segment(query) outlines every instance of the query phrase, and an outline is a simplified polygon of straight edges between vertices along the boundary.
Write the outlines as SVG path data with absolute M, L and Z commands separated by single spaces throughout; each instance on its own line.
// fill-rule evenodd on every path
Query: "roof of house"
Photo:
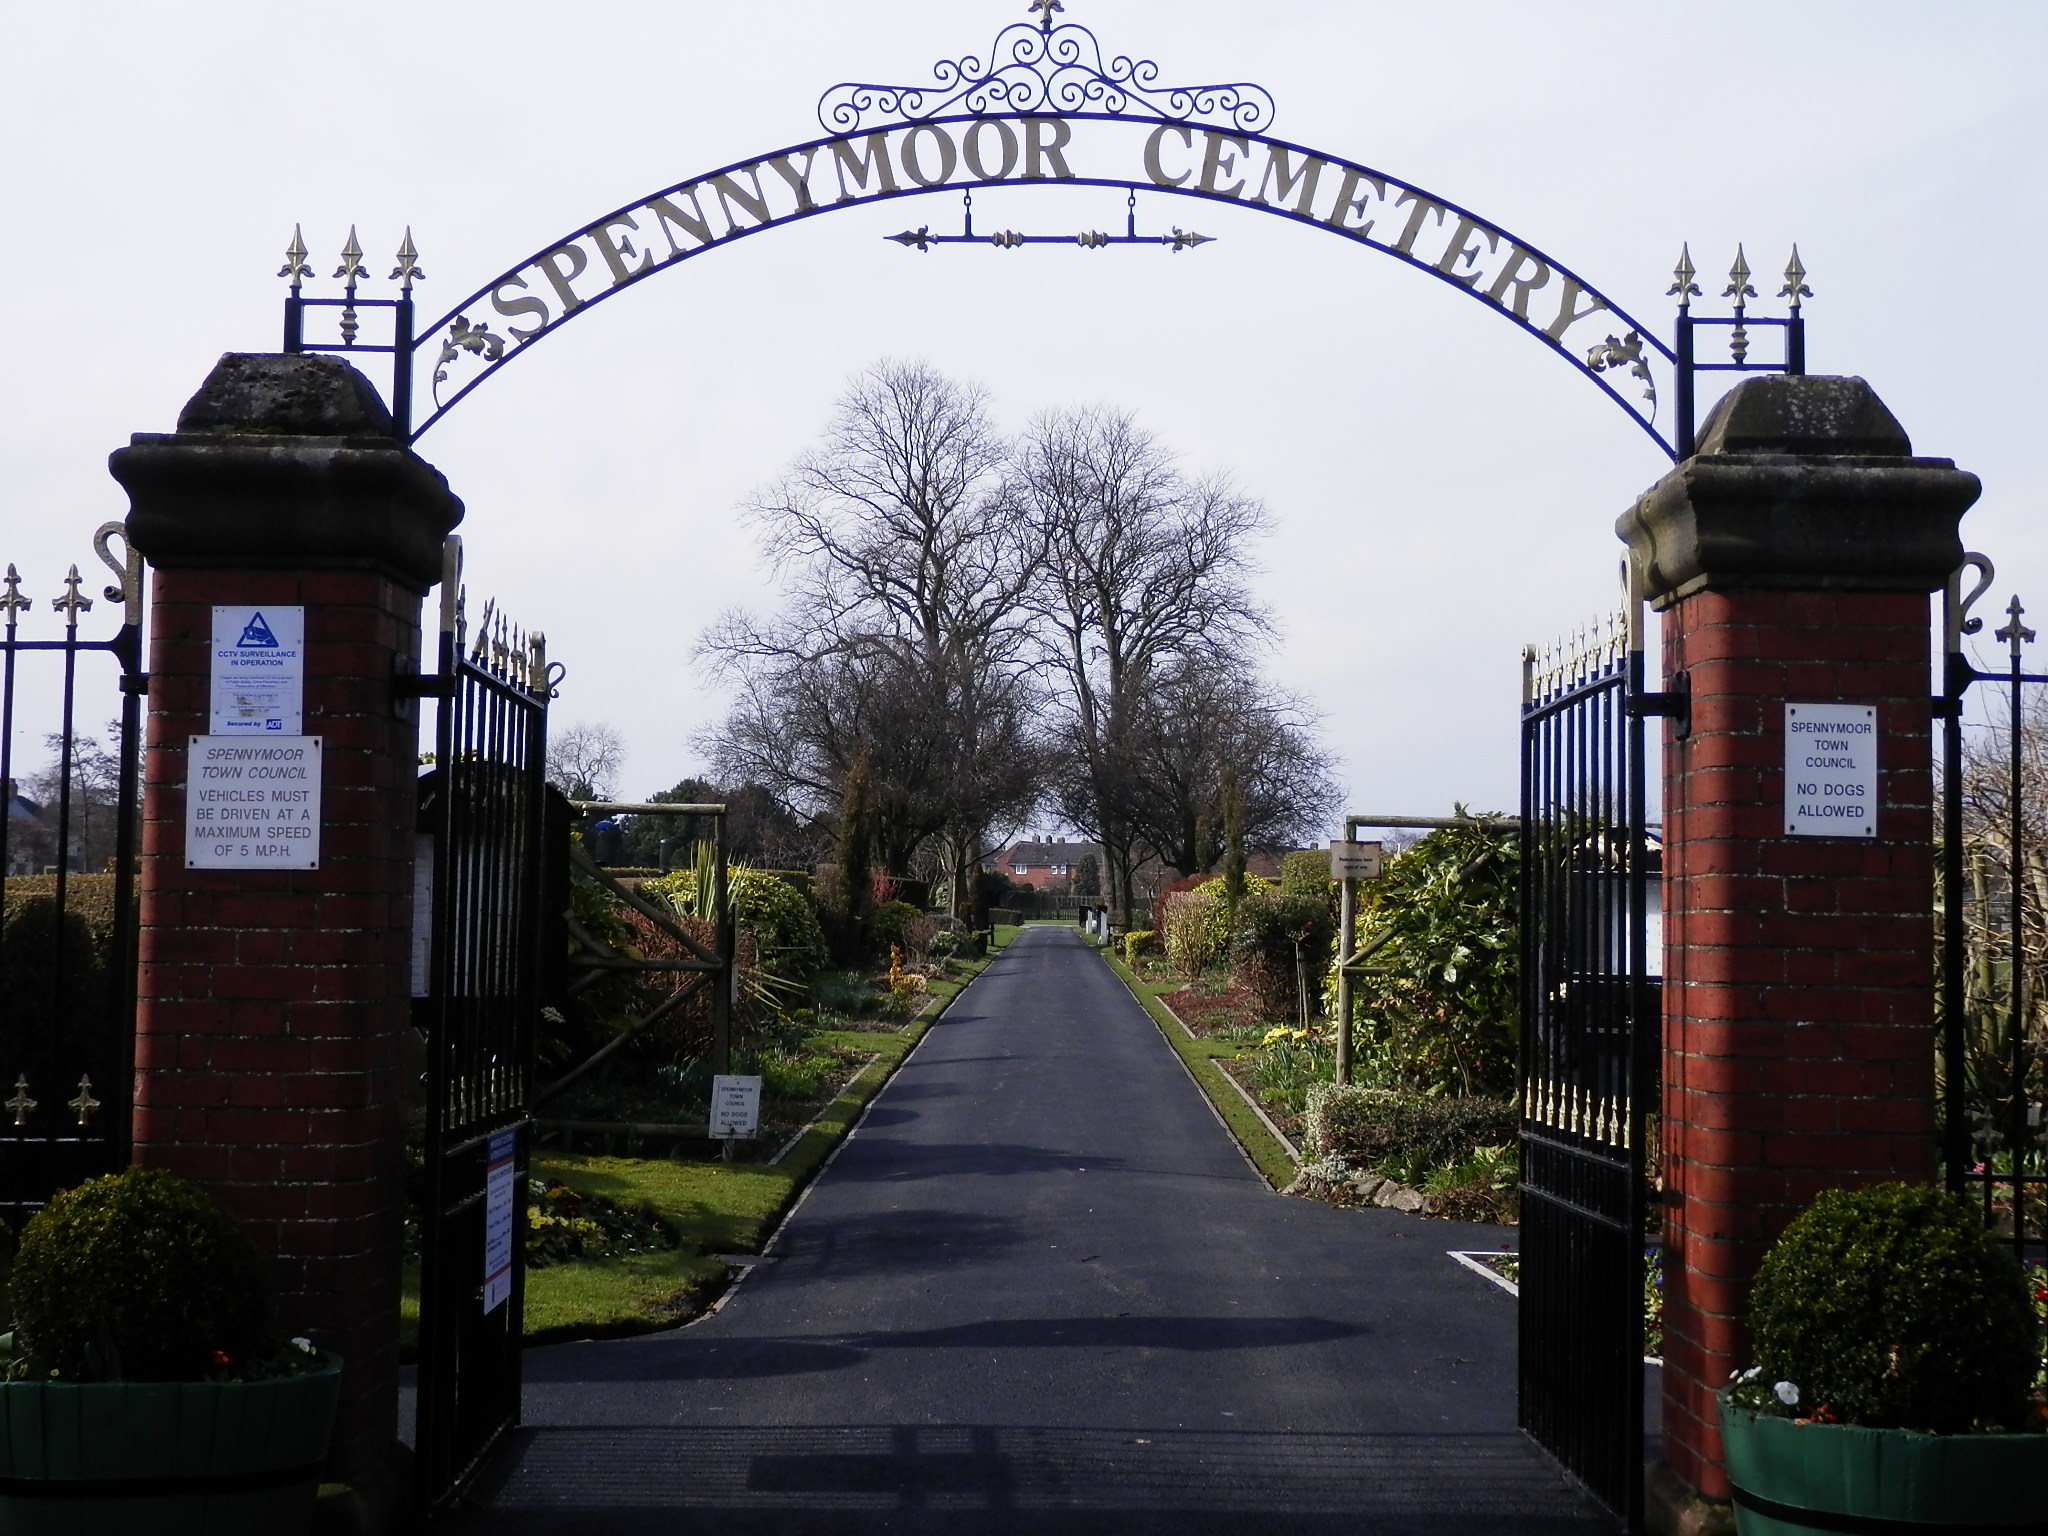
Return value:
M 1100 847 L 1092 842 L 1064 842 L 1026 841 L 1017 843 L 995 855 L 993 861 L 999 865 L 1035 867 L 1056 864 L 1074 864 L 1084 857 L 1093 856 L 1100 860 Z

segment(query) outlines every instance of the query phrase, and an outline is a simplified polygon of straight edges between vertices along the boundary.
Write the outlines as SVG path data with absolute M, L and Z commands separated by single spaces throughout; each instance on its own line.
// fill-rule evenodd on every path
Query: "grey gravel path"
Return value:
M 1071 931 L 1028 929 L 929 1032 L 755 1270 L 716 1316 L 664 1335 L 531 1351 L 523 1431 L 459 1530 L 501 1533 L 709 1533 L 1207 1536 L 1211 1533 L 1591 1533 L 1608 1529 L 1513 1429 L 1513 1302 L 1444 1252 L 1499 1245 L 1500 1231 L 1278 1197 L 1254 1174 L 1141 1008 Z

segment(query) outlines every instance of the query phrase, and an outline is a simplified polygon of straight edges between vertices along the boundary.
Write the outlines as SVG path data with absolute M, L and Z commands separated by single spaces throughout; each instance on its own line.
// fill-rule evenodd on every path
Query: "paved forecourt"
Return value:
M 1514 1314 L 1507 1295 L 1445 1258 L 1446 1248 L 1497 1245 L 1499 1231 L 1277 1197 L 1251 1169 L 1151 1022 L 1110 970 L 1067 929 L 1028 929 L 960 999 L 905 1064 L 750 1277 L 716 1316 L 668 1334 L 529 1351 L 524 1428 L 467 1529 L 497 1533 L 1047 1533 L 1588 1533 L 1606 1528 L 1514 1429 Z

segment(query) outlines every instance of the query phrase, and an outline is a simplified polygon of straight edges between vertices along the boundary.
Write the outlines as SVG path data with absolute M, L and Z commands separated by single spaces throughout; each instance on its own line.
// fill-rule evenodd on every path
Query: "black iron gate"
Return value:
M 457 1498 L 519 1415 L 523 1301 L 523 1229 L 535 1034 L 548 935 L 545 851 L 567 833 L 550 825 L 550 800 L 567 812 L 545 784 L 546 715 L 553 684 L 542 637 L 524 635 L 488 608 L 473 643 L 465 642 L 456 563 L 452 559 L 444 589 L 439 676 L 421 688 L 440 697 L 434 770 L 423 780 L 420 860 L 431 895 L 431 928 L 425 932 L 424 997 L 415 1005 L 428 1056 L 421 1212 L 421 1324 L 415 1486 L 422 1505 L 439 1510 Z
M 1640 1526 L 1643 1466 L 1644 1123 L 1658 1013 L 1646 941 L 1651 857 L 1646 827 L 1642 651 L 1632 613 L 1605 621 L 1594 633 L 1544 655 L 1526 651 L 1522 729 L 1522 1134 L 1519 1423 L 1631 1531 Z
M 1972 553 L 1949 581 L 1944 609 L 1946 676 L 1935 710 L 1941 719 L 1939 896 L 1940 974 L 1937 1004 L 1944 1174 L 1950 1190 L 1967 1195 L 2023 1261 L 2040 1262 L 2048 1243 L 2048 1060 L 2043 1051 L 2044 982 L 2048 982 L 2048 831 L 2033 783 L 2048 745 L 2048 674 L 2026 671 L 2026 648 L 2037 639 L 2017 594 L 2004 608 L 2004 625 L 1992 634 L 2005 653 L 1999 671 L 1980 670 L 1966 654 L 1965 637 L 1981 632 L 1984 621 L 1967 615 L 1995 578 L 1990 560 Z
M 59 638 L 35 638 L 37 626 L 23 620 L 42 604 L 28 593 L 11 563 L 0 586 L 0 796 L 0 872 L 6 876 L 0 935 L 0 1189 L 0 1222 L 15 1227 L 57 1191 L 127 1163 L 133 1062 L 136 949 L 136 873 L 144 589 L 143 567 L 117 521 L 97 529 L 93 548 L 116 577 L 101 596 L 121 617 L 110 639 L 84 637 L 81 617 L 95 607 L 75 564 L 57 590 L 42 593 L 61 626 Z M 80 728 L 80 690 L 116 691 L 116 719 Z M 51 760 L 22 782 L 17 733 L 41 738 Z

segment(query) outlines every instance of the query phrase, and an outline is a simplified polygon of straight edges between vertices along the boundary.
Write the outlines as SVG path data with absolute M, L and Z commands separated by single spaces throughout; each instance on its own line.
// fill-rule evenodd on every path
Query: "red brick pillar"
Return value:
M 1749 1282 L 1769 1242 L 1820 1190 L 1890 1179 L 1928 1179 L 1934 1171 L 1930 597 L 1962 559 L 1957 522 L 1979 493 L 1978 481 L 1948 460 L 1913 458 L 1905 432 L 1861 379 L 1772 377 L 1742 383 L 1710 416 L 1698 452 L 1652 488 L 1618 524 L 1662 616 L 1667 687 L 1690 690 L 1690 719 L 1667 726 L 1664 763 L 1664 921 L 1663 1152 L 1666 1187 L 1663 1434 L 1667 1469 L 1653 1479 L 1652 1505 L 1727 1499 L 1713 1395 L 1748 1358 L 1743 1321 Z M 1788 836 L 1785 777 L 1787 704 L 1874 705 L 1879 793 L 1874 836 Z
M 398 1304 L 402 1198 L 401 1040 L 409 1022 L 409 946 L 417 748 L 416 707 L 392 687 L 395 674 L 417 670 L 421 598 L 438 577 L 443 539 L 463 510 L 439 473 L 392 438 L 390 418 L 365 379 L 336 358 L 228 354 L 185 408 L 174 435 L 138 435 L 109 462 L 131 499 L 128 535 L 153 568 L 142 871 L 135 1159 L 199 1181 L 228 1203 L 273 1261 L 283 1331 L 307 1334 L 346 1357 L 344 1398 L 328 1475 L 342 1481 L 376 1480 L 396 1441 Z M 187 738 L 207 733 L 213 604 L 304 605 L 303 733 L 324 738 L 319 864 L 308 870 L 186 868 Z

